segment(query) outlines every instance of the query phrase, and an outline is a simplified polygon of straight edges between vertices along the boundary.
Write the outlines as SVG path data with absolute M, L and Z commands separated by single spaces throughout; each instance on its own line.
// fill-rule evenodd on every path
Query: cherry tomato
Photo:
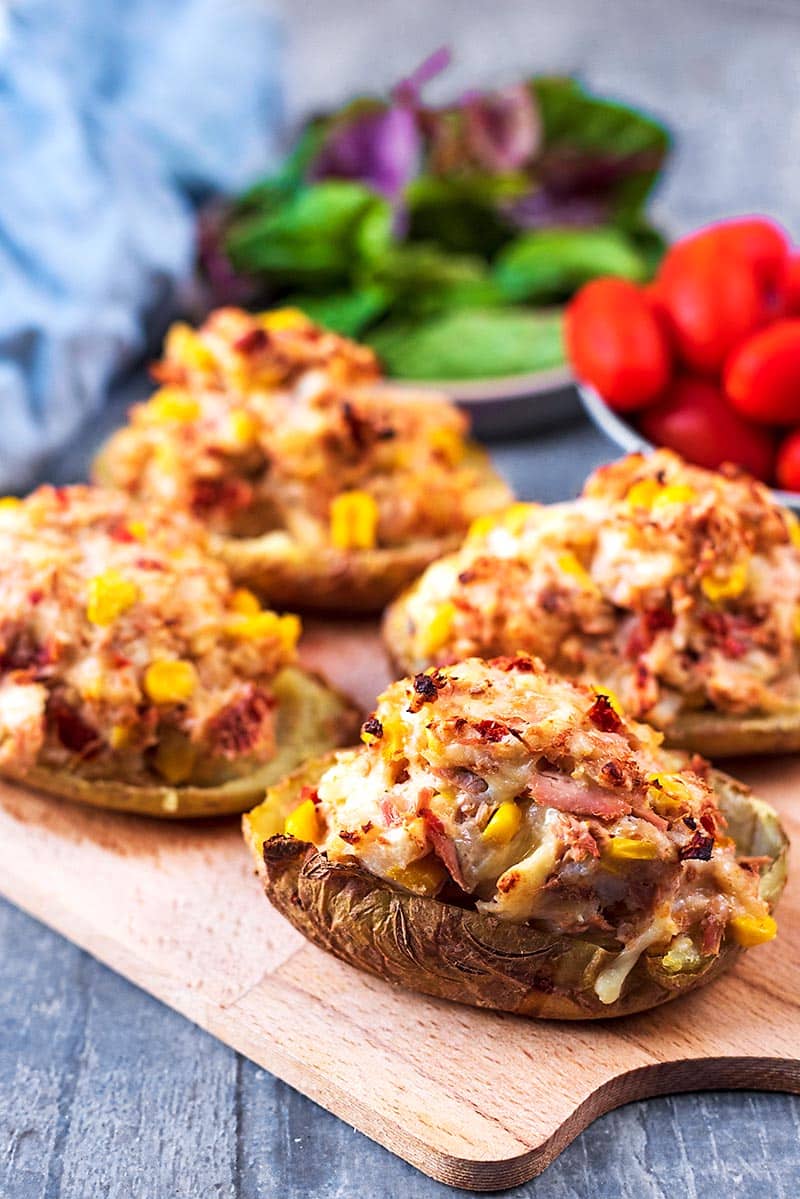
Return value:
M 668 345 L 657 319 L 643 293 L 630 282 L 615 278 L 602 278 L 589 283 L 577 293 L 567 309 L 566 322 L 566 342 L 571 362 L 578 376 L 595 387 L 611 407 L 620 411 L 635 410 L 654 400 L 667 384 L 671 367 Z
M 754 269 L 740 255 L 723 252 L 715 238 L 698 237 L 697 241 L 679 245 L 665 257 L 656 280 L 655 298 L 669 326 L 672 340 L 678 355 L 687 366 L 701 373 L 718 374 L 732 349 L 768 319 L 769 311 Z
M 675 250 L 679 254 L 710 243 L 719 254 L 738 256 L 753 269 L 769 316 L 779 316 L 784 309 L 790 246 L 788 235 L 780 225 L 766 217 L 751 216 L 731 219 L 715 223 L 677 243 Z
M 794 429 L 780 445 L 776 462 L 776 475 L 778 483 L 783 489 L 800 492 L 800 429 Z
M 772 438 L 763 428 L 752 424 L 742 417 L 727 404 L 718 386 L 710 380 L 691 376 L 680 376 L 674 380 L 661 400 L 641 414 L 637 425 L 646 438 L 657 445 L 663 445 L 675 450 L 690 462 L 714 470 L 724 462 L 734 462 L 766 482 L 771 476 L 774 453 Z
M 795 252 L 790 256 L 787 270 L 785 306 L 787 315 L 800 315 L 800 253 Z
M 725 391 L 730 401 L 742 415 L 760 422 L 779 424 L 792 424 L 800 422 L 800 319 L 783 319 L 752 335 L 734 352 L 726 365 L 724 381 Z

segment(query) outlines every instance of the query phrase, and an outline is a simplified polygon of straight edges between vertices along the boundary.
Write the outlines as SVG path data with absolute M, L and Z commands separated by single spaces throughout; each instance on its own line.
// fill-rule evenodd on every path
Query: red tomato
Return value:
M 734 462 L 765 482 L 770 479 L 775 448 L 770 436 L 763 428 L 749 423 L 727 404 L 718 386 L 710 380 L 683 375 L 673 381 L 662 400 L 641 415 L 637 425 L 647 439 L 657 445 L 664 445 L 676 451 L 689 461 L 714 470 L 724 462 Z
M 785 439 L 779 447 L 776 465 L 776 475 L 778 483 L 783 489 L 800 492 L 800 429 L 794 429 Z
M 630 282 L 615 278 L 602 278 L 589 283 L 577 293 L 568 307 L 566 317 L 566 342 L 571 363 L 578 377 L 593 385 L 613 409 L 621 411 L 635 410 L 652 401 L 664 388 L 669 378 L 671 366 L 667 342 L 649 303 L 640 290 Z
M 730 401 L 743 415 L 759 422 L 779 424 L 792 424 L 800 422 L 800 319 L 783 319 L 752 335 L 734 352 L 726 366 L 724 382 L 726 393 Z
M 716 374 L 720 372 L 729 353 L 747 336 L 765 322 L 769 314 L 765 299 L 753 268 L 738 255 L 724 252 L 715 238 L 698 237 L 696 241 L 677 245 L 664 259 L 657 278 L 655 292 L 659 306 L 669 325 L 672 340 L 678 354 L 686 365 L 701 373 Z
M 786 315 L 800 315 L 800 253 L 796 252 L 790 256 L 788 265 L 786 283 Z
M 676 244 L 678 254 L 685 250 L 689 252 L 699 245 L 711 243 L 718 253 L 738 256 L 753 269 L 769 314 L 776 317 L 782 310 L 785 297 L 790 247 L 788 235 L 780 225 L 766 217 L 752 216 L 731 219 L 715 223 Z

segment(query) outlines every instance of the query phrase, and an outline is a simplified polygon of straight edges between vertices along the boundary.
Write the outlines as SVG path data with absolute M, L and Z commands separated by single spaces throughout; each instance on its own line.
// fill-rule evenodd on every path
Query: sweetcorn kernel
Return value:
M 745 948 L 749 948 L 773 940 L 777 933 L 777 923 L 771 915 L 755 916 L 747 914 L 734 915 L 730 920 L 729 924 L 733 937 L 739 945 Z
M 89 581 L 86 613 L 90 622 L 101 627 L 108 627 L 140 598 L 137 584 L 125 579 L 116 569 L 110 569 L 94 577 Z
M 144 677 L 144 688 L 148 696 L 154 703 L 163 705 L 184 703 L 190 699 L 196 687 L 197 679 L 195 668 L 191 662 L 179 659 L 164 659 L 153 662 L 147 667 Z
M 463 460 L 466 449 L 464 439 L 457 430 L 445 427 L 432 430 L 430 437 L 431 448 L 440 454 L 450 466 L 456 466 Z
M 492 815 L 482 833 L 483 840 L 493 844 L 500 845 L 505 844 L 512 840 L 519 830 L 522 823 L 522 814 L 516 803 L 509 801 L 503 801 Z
M 402 867 L 396 867 L 388 871 L 388 877 L 401 887 L 416 894 L 427 896 L 433 896 L 438 892 L 446 877 L 446 870 L 438 859 L 433 854 Z
M 502 512 L 500 519 L 503 527 L 509 530 L 513 535 L 519 535 L 524 528 L 530 515 L 534 508 L 534 505 L 520 502 L 511 505 Z
M 244 447 L 249 447 L 256 441 L 258 430 L 258 423 L 252 414 L 243 408 L 238 408 L 231 411 L 228 418 L 228 427 L 231 440 L 238 445 Z
M 737 597 L 743 593 L 747 587 L 749 575 L 749 560 L 741 559 L 734 564 L 726 575 L 721 576 L 707 575 L 701 581 L 701 588 L 706 597 L 712 602 Z
M 154 393 L 146 407 L 146 412 L 149 419 L 157 423 L 190 423 L 196 420 L 200 413 L 200 406 L 197 400 L 186 392 L 176 387 L 165 387 Z
M 467 538 L 468 541 L 480 541 L 486 538 L 500 523 L 500 518 L 496 515 L 488 514 L 484 514 L 473 519 L 468 529 Z
M 314 844 L 322 839 L 322 829 L 320 820 L 313 800 L 309 798 L 303 801 L 287 816 L 285 824 L 285 835 Z
M 605 849 L 607 856 L 619 860 L 653 860 L 659 855 L 656 845 L 649 841 L 623 836 L 614 836 L 608 842 Z
M 651 804 L 658 810 L 668 811 L 685 809 L 689 801 L 691 793 L 687 784 L 679 775 L 667 773 L 653 773 L 648 776 L 648 798 Z
M 665 486 L 659 490 L 658 494 L 654 498 L 651 505 L 653 510 L 657 511 L 673 505 L 681 505 L 689 503 L 696 498 L 697 494 L 693 488 L 685 484 L 675 484 Z
M 562 572 L 573 578 L 583 590 L 597 592 L 597 585 L 572 551 L 566 551 L 558 556 L 557 565 Z
M 0 512 L 10 512 L 20 508 L 22 501 L 18 497 L 12 496 L 7 496 L 0 498 Z
M 167 730 L 156 748 L 154 759 L 156 769 L 167 782 L 174 784 L 185 782 L 191 775 L 196 759 L 196 750 L 187 737 L 176 730 Z
M 262 312 L 257 315 L 257 319 L 262 327 L 270 331 L 274 331 L 302 329 L 310 324 L 309 318 L 299 308 L 289 307 L 284 307 Z
M 294 613 L 281 616 L 271 610 L 265 610 L 254 613 L 236 613 L 226 622 L 225 629 L 228 634 L 242 640 L 261 640 L 276 637 L 287 652 L 293 651 L 301 634 L 301 621 Z
M 238 588 L 232 593 L 230 604 L 232 610 L 237 613 L 250 615 L 258 613 L 262 610 L 259 600 L 253 592 L 245 588 Z
M 453 629 L 456 611 L 454 604 L 450 601 L 446 601 L 440 604 L 426 625 L 419 630 L 417 638 L 420 653 L 425 656 L 435 653 L 447 643 Z
M 636 508 L 640 507 L 650 509 L 656 497 L 661 490 L 661 485 L 653 478 L 648 477 L 640 480 L 632 485 L 626 495 L 626 501 L 629 506 Z
M 623 719 L 625 718 L 625 712 L 623 706 L 616 693 L 610 688 L 594 686 L 593 690 L 598 697 L 602 697 L 606 699 L 616 715 Z
M 129 726 L 121 724 L 116 724 L 111 727 L 108 738 L 109 744 L 113 750 L 118 751 L 127 748 L 131 743 L 133 739 L 133 731 Z
M 167 358 L 183 366 L 202 371 L 213 370 L 216 361 L 213 353 L 194 329 L 182 322 L 177 322 L 170 327 L 165 340 L 165 353 Z
M 377 503 L 371 495 L 365 492 L 355 490 L 341 493 L 332 500 L 330 507 L 330 538 L 334 547 L 341 550 L 359 549 L 363 550 L 375 547 L 379 514 Z
M 127 524 L 127 528 L 130 534 L 138 541 L 145 541 L 147 537 L 147 528 L 143 521 L 139 520 L 130 520 Z
M 784 510 L 784 518 L 786 522 L 790 540 L 796 548 L 800 548 L 800 521 L 793 511 L 788 510 Z

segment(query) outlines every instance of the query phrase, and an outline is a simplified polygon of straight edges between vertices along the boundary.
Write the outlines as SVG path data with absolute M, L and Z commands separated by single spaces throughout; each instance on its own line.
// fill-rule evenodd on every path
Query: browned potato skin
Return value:
M 684 713 L 663 730 L 667 746 L 695 751 L 712 760 L 740 756 L 790 753 L 800 751 L 800 711 L 764 714 L 738 715 L 711 710 Z M 412 642 L 405 604 L 405 595 L 401 595 L 388 608 L 383 619 L 382 632 L 389 659 L 399 676 L 412 675 L 427 668 L 432 663 L 422 658 L 415 658 L 411 649 Z M 492 652 L 489 646 L 487 656 Z
M 535 1018 L 579 1020 L 624 1016 L 654 1007 L 707 983 L 730 968 L 743 951 L 729 939 L 724 942 L 721 951 L 692 973 L 672 976 L 662 968 L 659 955 L 643 955 L 627 979 L 620 998 L 611 1005 L 601 1003 L 592 986 L 599 972 L 617 956 L 595 943 L 503 921 L 436 900 L 399 891 L 367 872 L 355 859 L 335 865 L 311 845 L 283 835 L 273 836 L 262 845 L 246 815 L 243 829 L 263 878 L 266 895 L 284 916 L 311 941 L 349 963 L 391 982 L 441 998 Z M 712 777 L 723 810 L 739 812 L 730 827 L 742 853 L 768 853 L 773 863 L 762 876 L 761 891 L 773 909 L 785 883 L 788 841 L 774 812 L 751 796 L 747 787 L 716 771 Z M 330 756 L 309 764 L 269 792 L 277 813 L 291 810 L 303 785 L 314 785 L 330 762 Z
M 278 702 L 277 752 L 271 760 L 252 773 L 217 786 L 171 785 L 155 781 L 152 785 L 131 784 L 123 779 L 96 779 L 41 766 L 18 772 L 5 772 L 6 776 L 37 790 L 58 798 L 94 807 L 168 819 L 180 819 L 241 813 L 263 798 L 264 790 L 295 769 L 311 754 L 317 754 L 351 742 L 357 733 L 361 715 L 350 701 L 310 672 L 288 667 L 274 680 Z

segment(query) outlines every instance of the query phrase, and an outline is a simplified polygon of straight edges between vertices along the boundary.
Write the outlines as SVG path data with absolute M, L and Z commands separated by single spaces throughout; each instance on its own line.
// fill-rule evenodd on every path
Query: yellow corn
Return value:
M 439 605 L 425 626 L 419 629 L 417 639 L 420 653 L 424 656 L 436 653 L 447 643 L 453 629 L 456 610 L 454 604 L 450 601 L 445 601 Z
M 225 630 L 229 635 L 242 640 L 264 640 L 268 638 L 277 638 L 286 652 L 294 651 L 301 632 L 301 621 L 294 613 L 281 616 L 269 609 L 252 613 L 234 613 L 226 623 Z
M 269 331 L 298 330 L 308 326 L 312 323 L 306 315 L 300 309 L 292 307 L 284 307 L 259 313 L 257 319 L 262 327 Z
M 740 914 L 730 918 L 729 925 L 734 938 L 739 945 L 745 948 L 749 948 L 773 940 L 777 933 L 777 923 L 771 915 L 755 916 L 747 914 Z
M 258 432 L 258 423 L 252 414 L 243 408 L 238 408 L 231 411 L 228 418 L 228 424 L 230 439 L 239 446 L 246 447 L 250 446 L 256 441 Z
M 510 842 L 520 829 L 522 822 L 522 814 L 516 803 L 509 801 L 502 802 L 492 815 L 482 833 L 483 839 L 493 845 L 502 845 Z
M 128 530 L 135 539 L 142 542 L 146 540 L 147 536 L 147 529 L 143 521 L 139 520 L 130 520 L 127 525 Z
M 472 541 L 480 541 L 486 538 L 500 523 L 500 519 L 497 515 L 485 514 L 474 518 L 469 527 L 467 535 L 467 540 Z
M 749 560 L 741 559 L 735 563 L 727 574 L 719 577 L 712 575 L 705 576 L 701 581 L 702 591 L 711 602 L 737 597 L 744 592 L 748 584 L 749 568 Z
M 446 877 L 446 870 L 438 859 L 433 854 L 402 867 L 397 867 L 388 871 L 388 877 L 394 882 L 405 889 L 416 894 L 427 896 L 436 895 Z
M 155 766 L 161 776 L 168 782 L 174 784 L 185 782 L 191 775 L 196 758 L 196 750 L 187 737 L 179 732 L 168 730 L 158 745 L 155 754 Z
M 656 497 L 662 489 L 661 485 L 653 478 L 644 478 L 633 484 L 626 496 L 626 501 L 632 508 L 651 508 Z
M 566 551 L 558 556 L 557 565 L 561 571 L 574 579 L 583 590 L 597 592 L 597 585 L 572 551 Z
M 651 841 L 622 836 L 613 836 L 607 844 L 605 851 L 608 857 L 618 860 L 654 860 L 658 855 L 657 847 Z
M 88 588 L 87 617 L 92 623 L 101 627 L 108 627 L 137 601 L 139 594 L 136 584 L 126 579 L 116 570 L 110 569 L 92 578 L 89 582 Z
M 120 724 L 116 724 L 111 727 L 109 734 L 109 744 L 113 750 L 118 751 L 127 748 L 131 743 L 133 739 L 132 731 L 128 726 Z
M 513 535 L 519 535 L 524 528 L 534 506 L 530 504 L 522 503 L 515 503 L 507 508 L 502 512 L 500 520 L 504 528 L 508 529 Z
M 157 423 L 190 423 L 196 420 L 200 413 L 200 405 L 196 399 L 181 389 L 174 387 L 164 387 L 157 391 L 151 398 L 146 407 L 146 412 L 149 419 Z
M 679 775 L 667 773 L 653 773 L 648 776 L 648 782 L 651 784 L 648 789 L 648 799 L 657 810 L 672 810 L 685 808 L 689 802 L 691 795 L 688 785 Z
M 451 428 L 443 427 L 432 430 L 430 436 L 431 449 L 440 454 L 450 466 L 456 466 L 463 460 L 466 449 L 464 439 L 457 430 Z
M 357 549 L 363 550 L 375 547 L 379 514 L 376 502 L 370 494 L 362 491 L 351 491 L 342 493 L 334 498 L 330 506 L 330 538 L 334 547 L 341 550 Z
M 299 840 L 315 844 L 322 839 L 322 831 L 321 824 L 313 799 L 305 799 L 286 817 L 285 828 L 285 834 Z
M 245 588 L 239 588 L 234 591 L 231 597 L 230 605 L 233 611 L 240 614 L 252 615 L 261 612 L 261 607 L 260 602 L 253 592 Z
M 8 512 L 16 510 L 20 507 L 22 502 L 18 497 L 10 496 L 6 496 L 1 498 L 0 499 L 0 512 Z
M 144 687 L 147 694 L 153 702 L 160 705 L 185 703 L 193 695 L 197 682 L 196 670 L 191 662 L 178 659 L 164 659 L 153 662 L 147 667 L 144 677 Z
M 215 366 L 215 356 L 196 331 L 183 322 L 177 322 L 170 327 L 165 340 L 165 353 L 167 358 L 183 366 L 202 371 L 212 370 Z
M 689 503 L 696 498 L 696 493 L 693 488 L 685 484 L 675 484 L 665 486 L 659 490 L 658 494 L 654 498 L 651 505 L 653 510 L 657 511 L 673 505 L 681 505 Z
M 786 522 L 791 543 L 796 547 L 800 549 L 800 521 L 794 513 L 788 510 L 784 510 L 784 518 Z

